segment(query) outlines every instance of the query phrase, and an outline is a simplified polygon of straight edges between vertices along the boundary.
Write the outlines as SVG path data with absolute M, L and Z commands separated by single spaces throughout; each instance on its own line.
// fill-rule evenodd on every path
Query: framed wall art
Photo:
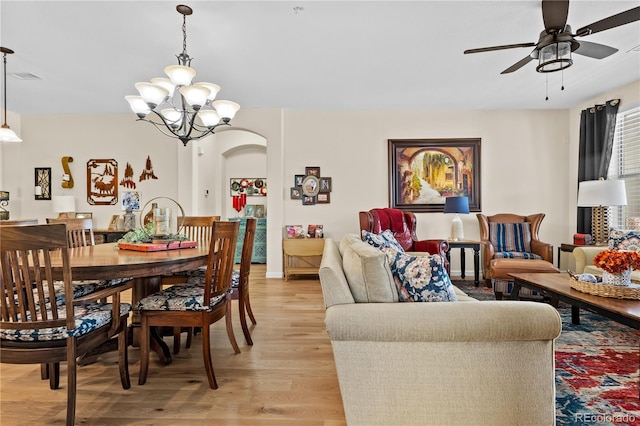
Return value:
M 118 167 L 116 159 L 92 159 L 87 162 L 87 202 L 91 205 L 116 205 L 118 201 Z
M 266 178 L 230 178 L 230 195 L 232 196 L 239 195 L 245 192 L 247 196 L 267 196 L 267 182 Z
M 35 185 L 34 194 L 35 200 L 51 200 L 51 168 L 49 167 L 47 168 L 35 168 Z
M 389 183 L 390 207 L 413 212 L 442 212 L 444 208 L 445 198 L 451 196 L 467 196 L 469 201 L 469 211 L 481 212 L 480 175 L 480 138 L 470 138 L 466 139 L 388 139 Z

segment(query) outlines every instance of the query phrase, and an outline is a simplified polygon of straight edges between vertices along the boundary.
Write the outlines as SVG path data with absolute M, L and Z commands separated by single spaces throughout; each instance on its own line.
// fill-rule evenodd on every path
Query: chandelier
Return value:
M 15 52 L 8 48 L 0 47 L 0 51 L 3 55 L 4 93 L 4 101 L 3 105 L 4 113 L 4 122 L 0 128 L 0 141 L 7 142 L 23 142 L 16 134 L 13 130 L 11 130 L 7 123 L 7 96 L 6 83 L 7 77 L 6 72 L 7 54 L 12 54 Z
M 186 16 L 192 14 L 192 9 L 185 5 L 179 5 L 175 8 L 183 17 L 183 49 L 181 54 L 177 55 L 178 65 L 172 65 L 165 67 L 164 71 L 168 78 L 154 78 L 147 82 L 139 82 L 135 84 L 140 96 L 126 96 L 125 98 L 138 119 L 151 123 L 168 136 L 177 138 L 186 146 L 190 140 L 196 140 L 213 133 L 215 128 L 222 125 L 228 125 L 240 107 L 237 103 L 226 100 L 214 100 L 221 87 L 215 84 L 203 82 L 191 83 L 197 72 L 190 67 L 191 57 L 187 54 L 186 43 L 187 38 L 186 29 Z

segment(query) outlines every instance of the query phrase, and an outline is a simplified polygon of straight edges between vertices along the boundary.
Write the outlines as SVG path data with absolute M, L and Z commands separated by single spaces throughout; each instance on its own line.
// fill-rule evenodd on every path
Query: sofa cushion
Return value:
M 634 251 L 640 251 L 640 231 L 630 230 L 618 230 L 612 229 L 610 233 L 609 240 L 609 248 L 612 249 Z
M 400 244 L 396 239 L 393 234 L 390 230 L 386 230 L 379 234 L 372 233 L 362 229 L 362 240 L 366 242 L 376 248 L 380 249 L 386 247 L 392 247 L 397 250 L 401 252 L 405 252 L 404 248 Z
M 438 255 L 432 255 L 412 256 L 389 247 L 381 249 L 386 254 L 397 288 L 400 301 L 415 302 L 426 302 L 457 301 L 457 297 L 449 276 L 446 271 L 442 257 Z
M 362 241 L 357 234 L 346 234 L 340 242 L 340 251 L 342 255 L 342 266 L 354 299 L 356 303 L 381 302 L 398 302 L 398 296 L 390 269 L 385 255 L 381 251 Z
M 489 224 L 490 226 L 490 230 L 489 239 L 494 245 L 495 252 L 531 252 L 530 242 L 531 238 L 530 223 L 526 222 L 510 223 L 495 223 L 493 222 Z

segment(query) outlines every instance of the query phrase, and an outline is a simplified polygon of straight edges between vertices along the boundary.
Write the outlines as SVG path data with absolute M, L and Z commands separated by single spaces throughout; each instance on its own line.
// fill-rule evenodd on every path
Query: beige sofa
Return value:
M 561 333 L 561 320 L 555 308 L 543 303 L 515 301 L 497 301 L 479 302 L 455 288 L 459 302 L 400 303 L 386 258 L 379 250 L 361 241 L 357 234 L 344 236 L 339 245 L 327 237 L 319 273 L 326 309 L 325 323 L 332 345 L 346 418 L 349 425 L 555 425 L 554 339 Z

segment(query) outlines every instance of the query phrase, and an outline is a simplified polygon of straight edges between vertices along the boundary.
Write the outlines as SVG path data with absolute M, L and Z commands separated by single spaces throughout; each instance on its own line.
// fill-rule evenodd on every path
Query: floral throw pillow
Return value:
M 382 249 L 387 247 L 391 247 L 398 251 L 403 252 L 404 254 L 405 250 L 395 238 L 393 234 L 390 230 L 385 230 L 380 234 L 376 234 L 369 232 L 365 230 L 362 230 L 362 240 L 379 249 Z
M 438 255 L 423 255 L 415 256 L 387 247 L 382 250 L 386 256 L 398 290 L 399 300 L 407 302 L 439 302 L 458 301 L 449 276 L 446 271 L 442 257 Z

